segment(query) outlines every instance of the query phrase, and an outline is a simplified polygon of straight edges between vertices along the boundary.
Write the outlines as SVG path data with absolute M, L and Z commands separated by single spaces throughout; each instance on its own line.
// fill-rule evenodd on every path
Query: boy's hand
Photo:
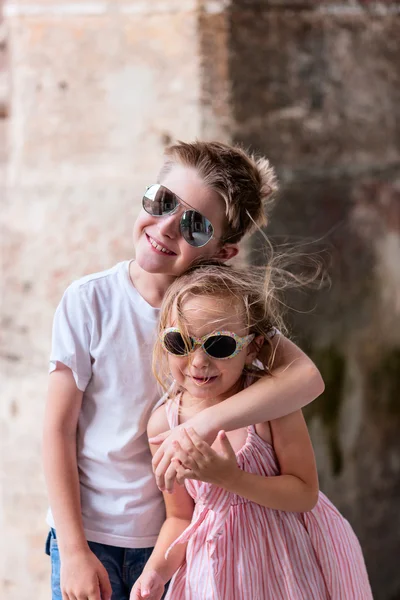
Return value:
M 112 591 L 107 571 L 98 558 L 88 549 L 69 555 L 62 554 L 61 560 L 60 585 L 63 600 L 111 600 Z
M 178 483 L 183 483 L 185 479 L 193 479 L 211 483 L 220 487 L 231 487 L 240 474 L 235 453 L 224 431 L 219 432 L 217 438 L 221 446 L 222 452 L 221 454 L 217 452 L 201 439 L 193 429 L 189 429 L 186 433 L 185 449 L 179 447 L 179 443 L 175 441 L 176 455 L 172 460 L 175 465 Z
M 165 583 L 157 572 L 153 570 L 143 572 L 143 573 L 135 583 L 131 591 L 130 600 L 160 600 L 164 592 Z
M 209 423 L 201 413 L 189 422 L 149 439 L 150 444 L 155 445 L 160 445 L 154 456 L 152 461 L 153 469 L 158 487 L 162 491 L 166 490 L 171 492 L 176 478 L 176 465 L 170 464 L 176 453 L 174 446 L 174 442 L 178 441 L 181 447 L 185 450 L 185 443 L 187 443 L 187 438 L 184 432 L 184 427 L 188 428 L 190 425 L 194 426 L 198 435 L 211 445 L 215 439 L 216 431 L 212 430 Z

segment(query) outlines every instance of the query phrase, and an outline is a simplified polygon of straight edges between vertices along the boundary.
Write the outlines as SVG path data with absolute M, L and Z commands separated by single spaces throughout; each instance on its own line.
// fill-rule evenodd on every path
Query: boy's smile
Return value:
M 160 241 L 153 238 L 146 233 L 147 234 L 145 234 L 151 246 L 155 251 L 160 252 L 167 255 L 168 256 L 174 256 L 177 254 L 166 247 L 166 246 L 162 245 Z

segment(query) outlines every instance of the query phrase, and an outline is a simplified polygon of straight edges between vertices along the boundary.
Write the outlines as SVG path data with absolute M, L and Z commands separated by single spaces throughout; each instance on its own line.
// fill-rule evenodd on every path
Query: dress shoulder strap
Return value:
M 165 406 L 166 414 L 169 426 L 172 429 L 179 425 L 179 412 L 181 396 L 181 393 L 179 393 L 173 397 L 168 399 Z

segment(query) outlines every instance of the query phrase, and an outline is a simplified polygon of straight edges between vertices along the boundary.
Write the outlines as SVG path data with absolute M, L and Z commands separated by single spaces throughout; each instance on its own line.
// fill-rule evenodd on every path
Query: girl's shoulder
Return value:
M 151 414 L 147 427 L 147 431 L 148 437 L 153 437 L 157 435 L 170 429 L 170 426 L 168 421 L 166 407 L 166 402 L 160 406 Z
M 308 432 L 307 426 L 301 409 L 268 422 L 260 423 L 254 426 L 257 434 L 265 441 L 274 446 L 274 439 L 287 444 L 298 438 L 299 433 L 301 436 Z
M 304 442 L 304 440 L 309 441 L 309 435 L 308 428 L 301 409 L 298 410 L 286 415 L 270 421 L 270 426 L 272 437 L 274 441 L 274 446 L 278 446 L 283 448 L 286 446 Z
M 260 438 L 271 445 L 273 445 L 273 441 L 271 429 L 270 422 L 262 422 L 264 423 L 259 423 L 255 425 L 254 426 L 255 431 Z

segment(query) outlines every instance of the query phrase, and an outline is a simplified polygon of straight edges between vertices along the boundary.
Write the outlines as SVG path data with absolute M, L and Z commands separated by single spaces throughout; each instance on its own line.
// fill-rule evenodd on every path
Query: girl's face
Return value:
M 210 240 L 204 247 L 196 248 L 188 244 L 182 237 L 180 230 L 180 221 L 186 206 L 180 206 L 177 211 L 169 216 L 159 217 L 151 216 L 142 209 L 134 225 L 133 237 L 136 254 L 136 261 L 141 268 L 150 273 L 163 274 L 174 277 L 183 274 L 194 261 L 202 257 L 211 257 L 226 260 L 235 255 L 238 251 L 236 245 L 221 245 L 218 239 L 222 237 L 226 218 L 224 202 L 217 193 L 205 185 L 196 170 L 177 165 L 163 179 L 162 184 L 174 193 L 192 208 L 207 218 L 213 224 L 215 239 Z
M 256 357 L 251 345 L 243 348 L 235 357 L 223 360 L 213 358 L 206 354 L 201 346 L 196 345 L 194 350 L 187 356 L 176 356 L 168 353 L 169 366 L 171 374 L 179 386 L 185 389 L 191 396 L 201 399 L 215 399 L 222 400 L 234 393 L 239 382 L 245 364 L 250 364 Z M 247 336 L 248 332 L 239 313 L 239 308 L 232 298 L 215 298 L 204 296 L 189 297 L 183 304 L 183 315 L 188 326 L 188 334 L 197 338 L 222 330 L 234 333 L 241 337 Z M 175 306 L 172 311 L 169 327 L 178 327 L 177 312 Z

